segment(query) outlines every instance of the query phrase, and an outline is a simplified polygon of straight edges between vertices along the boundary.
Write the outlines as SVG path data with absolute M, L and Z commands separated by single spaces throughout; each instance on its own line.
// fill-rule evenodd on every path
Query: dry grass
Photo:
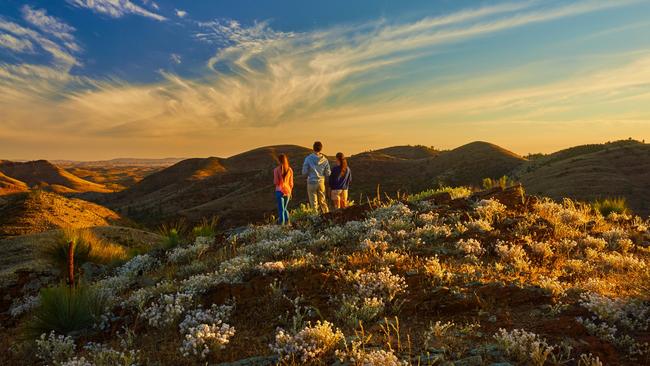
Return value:
M 375 360 L 369 365 L 389 365 L 398 360 L 410 365 L 434 365 L 480 355 L 482 365 L 497 362 L 544 365 L 573 364 L 589 352 L 606 364 L 635 365 L 650 361 L 643 348 L 647 305 L 637 299 L 647 290 L 650 235 L 647 221 L 625 216 L 603 218 L 588 206 L 567 200 L 561 203 L 525 197 L 515 188 L 502 192 L 482 193 L 444 205 L 433 205 L 425 199 L 414 203 L 392 201 L 366 213 L 339 212 L 341 225 L 308 216 L 291 228 L 272 225 L 254 226 L 227 239 L 197 240 L 166 252 L 156 252 L 133 259 L 96 284 L 114 297 L 112 311 L 120 316 L 108 330 L 80 342 L 94 341 L 115 346 L 120 342 L 115 330 L 124 327 L 140 335 L 128 349 L 140 351 L 140 364 L 183 365 L 226 362 L 278 352 L 287 364 L 332 364 L 336 355 L 346 360 Z M 226 348 L 212 347 L 203 359 L 178 352 L 187 337 L 179 332 L 179 324 L 197 311 L 228 303 L 234 304 L 233 313 L 216 323 L 205 324 L 213 333 L 193 335 L 204 341 L 221 334 L 218 344 Z M 184 261 L 172 259 L 182 251 Z M 90 351 L 81 351 L 85 357 L 94 357 Z M 224 332 L 234 326 L 235 334 Z

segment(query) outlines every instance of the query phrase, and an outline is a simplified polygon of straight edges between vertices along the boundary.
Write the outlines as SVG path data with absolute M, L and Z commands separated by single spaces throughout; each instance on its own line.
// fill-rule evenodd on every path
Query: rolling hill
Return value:
M 613 197 L 625 197 L 629 205 L 635 212 L 645 215 L 650 214 L 650 145 L 636 141 L 620 141 L 611 143 L 596 145 L 587 145 L 575 147 L 557 152 L 534 160 L 522 166 L 516 174 L 524 185 L 529 193 L 545 195 L 557 199 L 568 197 L 586 201 L 592 201 L 600 198 Z
M 29 187 L 25 183 L 13 178 L 7 176 L 0 171 L 0 195 L 13 193 L 22 192 L 29 190 Z
M 505 175 L 522 182 L 529 193 L 548 196 L 558 199 L 565 197 L 588 201 L 606 197 L 625 197 L 634 211 L 642 216 L 650 213 L 650 145 L 635 141 L 621 141 L 612 143 L 577 146 L 551 154 L 533 156 L 527 159 L 491 143 L 476 141 L 445 152 L 422 146 L 397 146 L 360 153 L 350 157 L 349 162 L 353 172 L 353 183 L 350 198 L 360 203 L 377 194 L 415 193 L 438 185 L 458 186 L 463 185 L 480 187 L 484 178 L 498 178 Z M 294 197 L 290 204 L 291 209 L 306 201 L 305 178 L 300 176 L 302 161 L 312 150 L 294 145 L 280 145 L 259 148 L 226 158 L 216 157 L 184 159 L 166 168 L 159 166 L 150 169 L 150 174 L 132 179 L 125 189 L 115 192 L 106 192 L 105 186 L 86 181 L 45 161 L 22 163 L 0 162 L 0 188 L 5 192 L 19 192 L 27 190 L 29 186 L 38 185 L 61 193 L 73 193 L 78 197 L 108 207 L 121 215 L 147 225 L 156 226 L 163 222 L 182 218 L 197 221 L 204 217 L 219 216 L 225 226 L 229 226 L 261 221 L 273 214 L 275 208 L 271 175 L 277 154 L 287 153 L 296 174 Z M 99 176 L 92 179 L 100 182 L 104 174 L 118 174 L 107 167 L 110 172 L 91 171 Z
M 22 162 L 0 161 L 0 188 L 2 188 L 1 194 L 12 193 L 10 188 L 4 188 L 9 178 L 12 186 L 38 188 L 59 193 L 100 192 L 110 192 L 105 186 L 82 179 L 55 165 L 45 160 L 36 160 L 38 161 Z
M 292 144 L 259 148 L 227 158 L 187 159 L 147 177 L 127 190 L 103 196 L 97 202 L 108 206 L 129 217 L 149 223 L 180 216 L 194 221 L 206 216 L 217 215 L 228 224 L 240 224 L 260 220 L 273 212 L 274 206 L 271 172 L 275 165 L 275 157 L 281 153 L 288 154 L 293 168 L 296 173 L 293 207 L 306 200 L 306 180 L 300 176 L 302 161 L 312 151 Z M 382 192 L 393 194 L 398 191 L 405 192 L 416 192 L 437 184 L 478 185 L 484 177 L 498 177 L 511 171 L 521 164 L 525 159 L 497 146 L 482 142 L 475 142 L 450 151 L 442 152 L 420 146 L 399 146 L 358 154 L 348 158 L 354 174 L 354 183 L 351 193 L 353 199 L 375 195 L 378 183 Z
M 37 233 L 65 227 L 77 228 L 81 227 L 104 226 L 120 221 L 120 216 L 109 209 L 93 203 L 78 199 L 64 197 L 58 194 L 41 191 L 26 192 L 5 196 L 0 204 L 0 237 L 13 236 Z

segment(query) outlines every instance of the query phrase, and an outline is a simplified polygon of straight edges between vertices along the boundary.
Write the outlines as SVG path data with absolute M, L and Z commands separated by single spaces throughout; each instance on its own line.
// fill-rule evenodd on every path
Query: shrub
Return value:
M 474 255 L 475 256 L 479 256 L 484 253 L 484 249 L 482 247 L 481 243 L 475 239 L 471 238 L 469 239 L 462 239 L 458 241 L 455 245 L 457 250 L 464 254 L 468 256 Z
M 347 296 L 343 295 L 341 302 L 341 306 L 336 313 L 337 317 L 352 328 L 359 326 L 359 322 L 366 324 L 376 319 L 383 314 L 385 307 L 384 301 L 380 298 L 375 297 L 362 299 L 357 296 Z
M 296 222 L 308 221 L 312 220 L 319 215 L 318 210 L 313 208 L 307 204 L 302 204 L 297 208 L 290 211 L 290 220 Z
M 167 224 L 160 226 L 159 233 L 162 237 L 161 246 L 166 249 L 170 249 L 175 247 L 181 244 L 183 240 L 183 235 L 185 227 L 182 222 L 178 222 L 174 224 Z
M 429 198 L 440 193 L 444 193 L 445 192 L 449 193 L 452 199 L 463 198 L 470 196 L 472 194 L 472 190 L 467 187 L 448 187 L 444 186 L 436 189 L 432 189 L 424 191 L 411 195 L 407 199 L 407 201 L 412 202 L 416 202 L 424 200 Z
M 71 288 L 62 285 L 54 287 L 42 289 L 40 293 L 40 305 L 35 309 L 33 318 L 29 323 L 27 327 L 27 332 L 34 336 L 53 331 L 59 334 L 66 335 L 90 330 L 99 320 L 105 309 L 106 300 L 100 293 L 89 287 L 80 286 L 75 288 Z
M 194 355 L 204 359 L 211 351 L 224 348 L 229 342 L 231 337 L 235 335 L 235 329 L 224 321 L 230 314 L 233 307 L 229 305 L 218 306 L 214 303 L 210 309 L 199 308 L 189 312 L 179 326 L 180 331 L 184 338 L 180 351 L 184 356 Z
M 397 275 L 393 275 L 388 267 L 384 267 L 380 272 L 364 272 L 360 270 L 354 273 L 348 271 L 348 279 L 353 282 L 357 294 L 364 298 L 371 298 L 376 297 L 391 302 L 396 296 L 406 292 L 407 285 L 404 277 Z
M 140 314 L 141 317 L 147 320 L 150 326 L 158 328 L 163 328 L 171 325 L 177 321 L 189 305 L 191 305 L 193 301 L 193 296 L 185 293 L 177 293 L 175 294 L 161 294 L 157 301 L 153 303 Z
M 271 350 L 278 355 L 282 359 L 287 361 L 294 360 L 300 360 L 301 364 L 316 362 L 324 360 L 333 356 L 335 351 L 340 347 L 344 339 L 343 333 L 338 329 L 334 329 L 331 323 L 326 321 L 322 322 L 319 321 L 314 325 L 309 324 L 293 336 L 282 329 L 278 330 L 275 337 L 275 343 L 270 345 Z
M 484 189 L 489 189 L 497 187 L 500 187 L 504 189 L 508 187 L 513 186 L 518 184 L 519 183 L 512 178 L 504 175 L 500 178 L 496 179 L 488 178 L 484 178 L 482 182 L 482 185 Z
M 74 354 L 76 347 L 73 339 L 69 336 L 57 335 L 53 330 L 48 334 L 44 333 L 40 335 L 40 337 L 36 339 L 36 354 L 38 358 L 47 363 L 59 364 L 70 358 Z
M 543 366 L 554 351 L 555 346 L 550 346 L 544 339 L 540 338 L 537 334 L 531 333 L 521 329 L 515 329 L 509 332 L 504 329 L 500 329 L 494 336 L 498 346 L 505 351 L 508 356 L 520 363 L 538 366 Z
M 122 246 L 105 241 L 94 234 L 87 228 L 81 229 L 65 229 L 60 232 L 56 240 L 53 244 L 46 246 L 43 253 L 44 257 L 55 266 L 62 269 L 67 268 L 68 260 L 69 243 L 72 242 L 72 246 L 74 253 L 74 261 L 76 269 L 80 269 L 83 264 L 89 262 L 100 264 L 108 264 L 124 260 L 128 258 L 127 251 Z
M 595 211 L 600 213 L 602 216 L 607 217 L 612 213 L 621 214 L 627 214 L 629 211 L 627 204 L 626 199 L 622 197 L 616 198 L 608 198 L 596 201 L 592 203 L 592 206 Z
M 218 217 L 214 215 L 211 219 L 203 218 L 201 221 L 201 223 L 193 228 L 192 233 L 195 238 L 202 237 L 206 237 L 213 238 L 215 237 L 218 223 Z

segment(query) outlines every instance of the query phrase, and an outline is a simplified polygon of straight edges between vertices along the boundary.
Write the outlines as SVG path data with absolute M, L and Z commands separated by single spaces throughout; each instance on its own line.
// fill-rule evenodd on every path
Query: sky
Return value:
M 177 157 L 228 156 L 257 147 L 281 144 L 311 145 L 314 140 L 322 140 L 328 153 L 354 153 L 393 145 L 418 144 L 447 150 L 476 140 L 489 141 L 520 154 L 555 151 L 570 146 L 629 138 L 650 141 L 650 0 L 502 1 L 424 0 L 401 1 L 207 0 L 182 1 L 160 0 L 56 0 L 30 1 L 0 0 L 0 159 L 54 159 L 95 160 L 122 157 Z

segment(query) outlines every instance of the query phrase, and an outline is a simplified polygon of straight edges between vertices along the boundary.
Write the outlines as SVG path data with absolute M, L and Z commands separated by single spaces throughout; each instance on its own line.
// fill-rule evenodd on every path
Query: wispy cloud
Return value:
M 363 96 L 363 100 L 350 97 L 368 85 L 389 76 L 400 67 L 420 57 L 443 51 L 450 45 L 526 26 L 625 5 L 631 2 L 607 2 L 585 1 L 566 5 L 562 2 L 549 6 L 542 2 L 517 2 L 477 8 L 408 23 L 392 23 L 382 20 L 299 33 L 276 31 L 265 21 L 247 26 L 231 19 L 197 23 L 194 38 L 218 49 L 206 64 L 205 75 L 191 79 L 161 71 L 163 80 L 157 83 L 136 85 L 121 81 L 98 81 L 58 74 L 47 67 L 3 65 L 0 72 L 0 118 L 8 125 L 50 129 L 53 134 L 90 136 L 97 139 L 118 137 L 131 140 L 192 135 L 197 139 L 218 136 L 244 137 L 244 131 L 268 136 L 278 126 L 290 126 L 294 134 L 305 129 L 299 126 L 325 124 L 346 126 L 350 133 L 362 136 L 373 124 L 399 121 L 450 120 L 473 120 L 480 116 L 494 120 L 536 120 L 535 111 L 559 112 L 565 107 L 589 105 L 608 96 L 613 107 L 632 98 L 647 100 L 650 87 L 650 55 L 640 54 L 621 59 L 618 67 L 573 77 L 561 82 L 548 82 L 533 86 L 480 91 L 462 98 L 442 98 L 429 90 L 430 86 L 398 85 Z M 0 19 L 0 30 L 43 46 L 32 35 L 9 30 L 18 27 Z M 449 81 L 435 87 L 442 90 L 463 87 Z M 180 63 L 181 55 L 171 54 L 170 61 Z M 493 76 L 513 79 L 517 74 Z
M 77 7 L 90 9 L 95 12 L 107 15 L 114 18 L 119 18 L 131 14 L 146 17 L 160 21 L 167 20 L 164 16 L 137 5 L 128 0 L 65 0 L 69 3 Z M 152 2 L 152 6 L 155 10 L 158 6 Z
M 33 52 L 34 49 L 31 41 L 27 39 L 20 39 L 15 37 L 10 34 L 2 33 L 0 36 L 0 47 L 4 47 L 12 51 L 21 53 L 26 52 Z
M 35 9 L 25 4 L 21 9 L 23 17 L 26 21 L 40 30 L 45 34 L 51 35 L 65 42 L 66 47 L 74 51 L 78 51 L 79 47 L 76 42 L 73 34 L 75 28 L 54 17 L 48 15 L 44 9 Z
M 182 62 L 182 56 L 178 54 L 174 53 L 173 52 L 170 56 L 170 60 L 175 64 L 181 64 Z
M 23 8 L 23 15 L 28 23 L 38 28 L 41 32 L 37 30 L 26 27 L 7 19 L 0 17 L 0 31 L 12 36 L 5 39 L 23 46 L 18 47 L 17 51 L 34 50 L 29 44 L 37 45 L 41 49 L 52 56 L 55 66 L 60 69 L 67 71 L 72 67 L 80 64 L 75 55 L 80 49 L 72 35 L 73 28 L 60 21 L 55 18 L 47 16 L 44 10 L 34 10 L 30 8 Z
M 177 17 L 182 18 L 183 18 L 188 14 L 187 11 L 179 9 L 175 9 L 175 13 Z

